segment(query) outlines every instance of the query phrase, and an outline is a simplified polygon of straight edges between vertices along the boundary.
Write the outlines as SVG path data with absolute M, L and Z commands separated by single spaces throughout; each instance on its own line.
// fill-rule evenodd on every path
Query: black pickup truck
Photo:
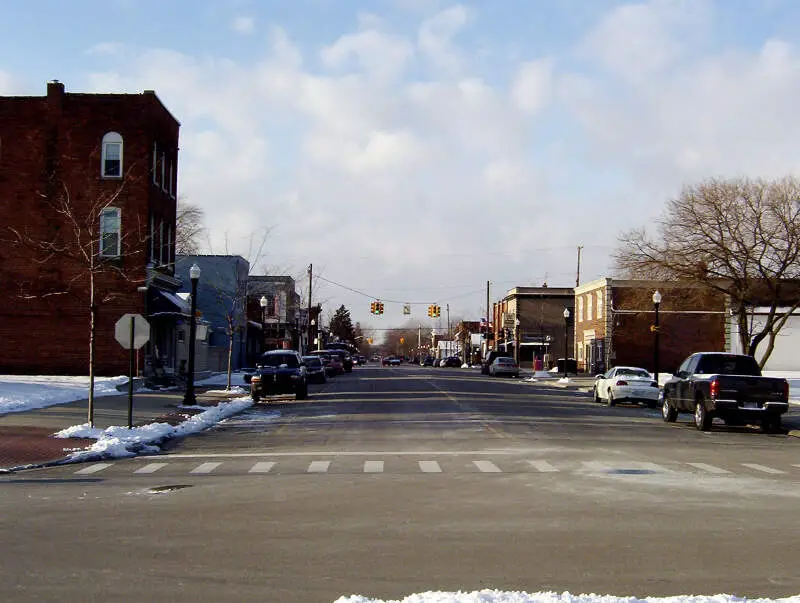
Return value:
M 696 429 L 706 431 L 710 428 L 714 417 L 721 418 L 728 425 L 759 424 L 766 433 L 780 430 L 781 417 L 788 409 L 789 384 L 785 379 L 762 377 L 758 363 L 752 356 L 723 353 L 696 353 L 687 358 L 663 387 L 662 416 L 665 422 L 674 422 L 680 412 L 693 413 Z
M 256 372 L 252 376 L 250 382 L 252 399 L 258 403 L 262 397 L 272 395 L 294 393 L 297 399 L 304 399 L 308 397 L 308 384 L 306 367 L 298 352 L 291 350 L 275 350 L 266 352 L 261 357 Z

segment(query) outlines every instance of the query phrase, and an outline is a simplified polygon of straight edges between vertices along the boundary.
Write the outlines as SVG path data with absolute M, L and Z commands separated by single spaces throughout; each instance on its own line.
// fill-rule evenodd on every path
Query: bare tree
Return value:
M 146 225 L 140 224 L 126 227 L 124 235 L 113 223 L 104 228 L 101 224 L 102 220 L 119 220 L 119 214 L 113 211 L 127 181 L 131 178 L 129 171 L 118 186 L 107 191 L 101 191 L 87 200 L 75 201 L 66 185 L 56 186 L 54 192 L 41 195 L 45 205 L 49 207 L 55 219 L 52 236 L 45 238 L 12 226 L 7 227 L 12 236 L 12 244 L 31 252 L 33 261 L 40 265 L 57 264 L 64 275 L 70 275 L 66 280 L 56 279 L 49 282 L 21 283 L 17 298 L 30 300 L 43 299 L 54 296 L 70 296 L 88 307 L 89 321 L 89 372 L 88 423 L 93 426 L 94 408 L 96 325 L 99 307 L 119 296 L 119 281 L 144 282 L 144 274 L 136 275 L 125 269 L 120 259 L 134 256 L 143 252 L 146 239 Z M 107 275 L 111 278 L 100 278 Z
M 762 368 L 773 351 L 776 337 L 800 302 L 797 283 L 792 281 L 800 276 L 800 181 L 793 177 L 786 177 L 775 181 L 741 178 L 729 180 L 712 179 L 684 189 L 678 197 L 667 202 L 665 209 L 656 222 L 656 235 L 650 236 L 643 227 L 620 235 L 619 245 L 613 256 L 616 267 L 626 276 L 637 278 L 682 280 L 697 283 L 730 297 L 731 312 L 737 317 L 741 347 L 750 355 L 754 355 L 759 345 L 767 339 L 767 346 L 760 361 Z M 755 321 L 752 310 L 757 305 L 769 308 L 761 325 Z
M 175 247 L 177 255 L 196 255 L 200 253 L 202 246 L 202 242 L 207 232 L 204 224 L 205 212 L 201 207 L 188 201 L 183 197 L 178 199 L 176 218 Z

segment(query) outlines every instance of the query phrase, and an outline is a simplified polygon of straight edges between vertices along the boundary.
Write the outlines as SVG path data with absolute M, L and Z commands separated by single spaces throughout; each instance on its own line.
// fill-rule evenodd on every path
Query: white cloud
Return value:
M 389 80 L 393 79 L 402 72 L 414 54 L 414 49 L 410 42 L 402 37 L 389 35 L 381 33 L 375 29 L 368 29 L 352 34 L 344 35 L 331 45 L 324 48 L 321 52 L 321 59 L 327 67 L 338 69 L 345 69 L 350 66 L 352 60 L 362 69 L 374 76 Z
M 447 73 L 455 73 L 461 70 L 464 62 L 463 55 L 453 41 L 456 36 L 468 23 L 471 13 L 465 6 L 459 4 L 450 7 L 423 21 L 418 30 L 417 42 L 420 52 L 428 58 L 432 67 Z
M 244 15 L 237 15 L 233 20 L 231 24 L 231 29 L 236 32 L 243 35 L 250 35 L 254 33 L 255 29 L 255 21 L 252 17 Z
M 523 111 L 530 114 L 534 114 L 540 111 L 549 102 L 552 92 L 552 81 L 553 63 L 549 58 L 524 63 L 518 70 L 512 85 L 511 92 L 512 97 L 517 106 Z
M 114 56 L 120 53 L 124 47 L 124 44 L 117 42 L 101 42 L 103 43 L 98 43 L 88 48 L 85 52 L 88 55 Z

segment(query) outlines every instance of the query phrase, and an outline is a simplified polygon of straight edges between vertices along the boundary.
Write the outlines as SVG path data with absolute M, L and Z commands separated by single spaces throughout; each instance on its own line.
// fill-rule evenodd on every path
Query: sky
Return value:
M 800 3 L 790 0 L 464 0 L 173 0 L 74 0 L 0 0 L 0 95 L 44 95 L 47 80 L 60 79 L 69 92 L 138 92 L 152 88 L 181 123 L 178 195 L 205 209 L 211 253 L 237 253 L 256 262 L 252 272 L 295 275 L 302 293 L 308 264 L 314 266 L 314 303 L 321 302 L 328 316 L 342 303 L 364 327 L 379 329 L 403 325 L 444 326 L 448 304 L 451 318 L 475 320 L 485 314 L 487 280 L 494 302 L 515 286 L 574 286 L 578 246 L 582 246 L 581 283 L 613 274 L 609 258 L 621 232 L 653 223 L 667 201 L 685 186 L 709 177 L 775 177 L 800 172 L 800 112 L 796 110 L 800 87 Z M 368 304 L 376 298 L 386 303 L 383 317 L 370 316 Z M 252 242 L 268 231 L 263 256 L 255 259 Z M 427 316 L 427 304 L 442 305 L 442 318 L 433 323 Z M 403 303 L 412 303 L 412 315 L 402 315 Z

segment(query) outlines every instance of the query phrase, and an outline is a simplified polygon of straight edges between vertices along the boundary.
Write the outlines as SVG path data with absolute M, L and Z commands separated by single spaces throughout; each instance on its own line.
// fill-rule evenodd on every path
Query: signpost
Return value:
M 115 324 L 115 338 L 122 347 L 129 350 L 128 428 L 132 428 L 133 403 L 133 393 L 134 363 L 135 351 L 142 347 L 148 342 L 150 333 L 150 325 L 142 315 L 129 313 L 122 316 Z

